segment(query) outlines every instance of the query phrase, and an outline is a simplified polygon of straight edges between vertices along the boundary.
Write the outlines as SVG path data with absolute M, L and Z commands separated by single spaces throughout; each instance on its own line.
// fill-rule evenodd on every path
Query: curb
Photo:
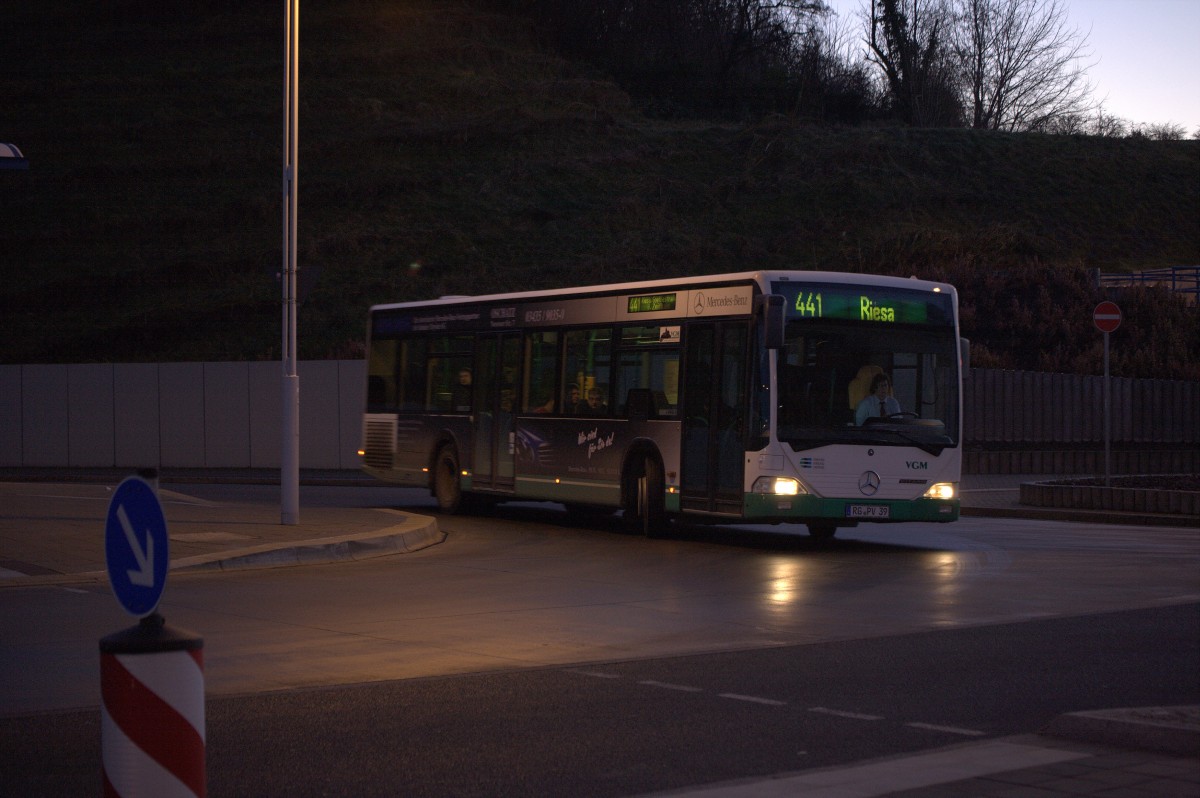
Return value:
M 1091 523 L 1105 525 L 1166 526 L 1190 527 L 1196 524 L 1196 518 L 1180 515 L 1146 514 L 1112 511 L 1106 512 L 1084 509 L 1024 507 L 974 507 L 960 506 L 960 516 L 1011 518 L 1039 520 L 1064 521 L 1079 523 Z
M 167 573 L 188 573 L 319 564 L 349 560 L 361 560 L 401 553 L 411 553 L 443 542 L 448 536 L 440 528 L 435 518 L 408 514 L 402 523 L 383 529 L 349 535 L 334 536 L 298 541 L 283 541 L 171 560 Z M 53 574 L 22 576 L 0 580 L 0 589 L 108 581 L 108 571 L 89 571 L 70 574 Z
M 1172 515 L 1189 518 L 1192 523 L 1200 522 L 1200 492 L 1181 490 L 1142 488 L 1111 487 L 1086 484 L 1065 484 L 1060 480 L 1021 483 L 1019 501 L 1023 504 L 1051 508 L 1064 508 L 1108 512 L 1127 512 Z
M 1039 735 L 1124 748 L 1134 748 L 1179 756 L 1200 757 L 1200 707 L 1190 706 L 1113 709 L 1067 713 L 1056 718 L 1040 731 Z
M 439 527 L 436 519 L 423 516 L 410 516 L 404 523 L 380 530 L 348 536 L 335 536 L 304 541 L 261 545 L 206 555 L 198 555 L 171 562 L 170 570 L 180 572 L 215 571 L 307 565 L 348 560 L 360 560 L 400 553 L 411 553 L 443 542 L 447 536 Z

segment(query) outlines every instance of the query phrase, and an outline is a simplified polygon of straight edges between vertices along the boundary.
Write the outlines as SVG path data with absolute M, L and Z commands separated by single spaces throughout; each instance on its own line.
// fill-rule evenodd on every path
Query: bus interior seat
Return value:
M 652 415 L 661 416 L 673 416 L 676 414 L 674 405 L 668 399 L 664 391 L 652 391 L 651 408 Z
M 644 388 L 632 388 L 627 392 L 625 410 L 626 417 L 630 420 L 643 421 L 654 415 L 654 400 L 651 390 Z

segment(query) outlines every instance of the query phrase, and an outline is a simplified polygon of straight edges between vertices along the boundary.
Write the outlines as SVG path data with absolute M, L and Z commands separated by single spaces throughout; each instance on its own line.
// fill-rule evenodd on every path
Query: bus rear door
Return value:
M 514 482 L 515 417 L 521 346 L 519 333 L 512 332 L 493 335 L 481 335 L 477 340 L 475 390 L 475 405 L 477 409 L 474 440 L 474 467 L 473 486 L 486 489 L 511 490 Z
M 747 393 L 747 353 L 748 327 L 746 321 L 697 322 L 688 326 L 685 347 L 683 414 L 683 455 L 681 465 L 681 507 L 685 510 L 741 515 L 744 500 L 743 493 L 745 418 L 749 404 Z

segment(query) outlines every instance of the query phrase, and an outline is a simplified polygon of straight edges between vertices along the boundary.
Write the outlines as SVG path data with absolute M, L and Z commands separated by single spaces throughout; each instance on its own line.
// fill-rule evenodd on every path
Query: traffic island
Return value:
M 1200 518 L 1200 475 L 1185 474 L 1181 475 L 1153 475 L 1112 477 L 1106 487 L 1104 478 L 1060 480 L 1022 483 L 1020 487 L 1020 503 L 1038 507 L 1143 513 Z

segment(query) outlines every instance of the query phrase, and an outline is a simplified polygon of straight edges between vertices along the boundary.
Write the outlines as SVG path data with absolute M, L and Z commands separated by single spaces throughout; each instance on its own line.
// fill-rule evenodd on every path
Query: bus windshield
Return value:
M 935 455 L 958 442 L 958 349 L 952 326 L 890 325 L 886 327 L 840 320 L 798 320 L 787 323 L 784 348 L 779 350 L 777 364 L 778 405 L 777 437 L 797 451 L 837 443 L 868 444 L 882 446 L 914 446 Z

